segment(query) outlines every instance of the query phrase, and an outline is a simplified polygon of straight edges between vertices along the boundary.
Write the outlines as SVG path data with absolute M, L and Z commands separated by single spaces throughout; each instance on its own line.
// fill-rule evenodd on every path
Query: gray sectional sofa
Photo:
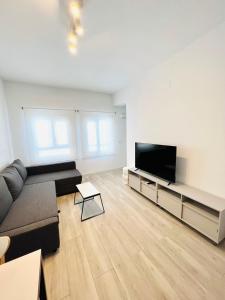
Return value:
M 60 163 L 52 165 L 38 166 L 25 168 L 20 160 L 16 160 L 8 167 L 0 173 L 0 236 L 9 235 L 11 239 L 10 247 L 6 255 L 6 261 L 10 260 L 35 250 L 42 249 L 42 254 L 47 254 L 57 250 L 60 244 L 58 225 L 59 222 L 56 196 L 72 193 L 76 190 L 76 184 L 81 183 L 82 179 L 81 175 L 77 169 L 75 162 Z

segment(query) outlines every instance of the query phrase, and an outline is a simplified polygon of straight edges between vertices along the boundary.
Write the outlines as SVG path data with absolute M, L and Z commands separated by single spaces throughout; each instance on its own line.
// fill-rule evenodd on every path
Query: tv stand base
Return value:
M 180 220 L 201 233 L 218 245 L 225 237 L 225 199 L 213 195 L 208 193 L 178 182 L 174 184 L 169 183 L 143 171 L 139 170 L 136 168 L 132 168 L 128 170 L 128 185 L 135 190 L 169 212 Z

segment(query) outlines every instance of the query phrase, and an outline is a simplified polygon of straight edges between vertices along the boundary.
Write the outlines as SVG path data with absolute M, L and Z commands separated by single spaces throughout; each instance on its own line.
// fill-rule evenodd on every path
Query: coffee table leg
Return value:
M 84 204 L 88 199 L 88 201 L 92 199 L 94 199 L 94 197 L 88 198 L 87 199 L 82 197 L 83 201 L 82 202 L 82 207 L 81 218 L 81 222 L 85 221 L 100 215 L 105 213 L 105 211 L 102 198 L 101 195 L 101 194 L 98 195 L 100 198 L 103 211 L 101 213 L 91 216 L 87 218 L 83 219 L 83 212 Z
M 76 193 L 75 191 L 74 198 L 74 205 L 76 205 Z
M 104 213 L 105 211 L 102 199 L 101 194 L 99 194 L 100 197 L 103 210 Z
M 82 197 L 83 201 L 82 202 L 82 208 L 81 217 L 81 221 L 83 221 L 83 212 L 85 199 Z

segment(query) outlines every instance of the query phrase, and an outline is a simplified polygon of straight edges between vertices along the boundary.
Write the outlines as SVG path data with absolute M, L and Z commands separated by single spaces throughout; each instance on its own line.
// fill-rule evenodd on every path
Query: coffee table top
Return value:
M 41 249 L 36 251 L 8 262 L 0 266 L 0 298 L 10 300 L 35 300 L 39 299 L 40 269 L 41 271 Z
M 76 185 L 76 186 L 79 191 L 81 195 L 84 199 L 87 198 L 93 197 L 99 195 L 100 193 L 91 182 L 87 182 L 80 184 Z

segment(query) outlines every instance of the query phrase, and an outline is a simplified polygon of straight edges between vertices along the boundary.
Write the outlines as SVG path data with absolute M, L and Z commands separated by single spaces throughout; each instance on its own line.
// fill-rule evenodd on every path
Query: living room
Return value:
M 225 256 L 225 143 L 224 139 L 225 129 L 225 2 L 221 0 L 190 1 L 136 1 L 56 0 L 4 1 L 0 4 L 1 35 L 0 64 L 0 276 L 1 299 L 51 299 L 55 300 L 90 299 L 225 299 Z

